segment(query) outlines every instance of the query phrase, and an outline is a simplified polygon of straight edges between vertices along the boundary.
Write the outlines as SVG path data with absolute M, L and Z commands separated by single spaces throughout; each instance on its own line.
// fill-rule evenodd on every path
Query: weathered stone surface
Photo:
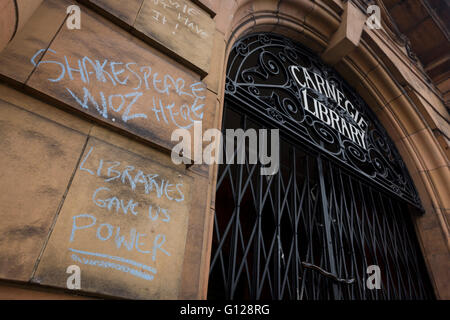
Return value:
M 204 78 L 204 81 L 207 85 L 209 90 L 213 91 L 217 94 L 219 93 L 222 85 L 222 81 L 224 77 L 225 62 L 225 41 L 223 35 L 219 32 L 215 30 L 214 37 L 213 53 L 212 55 L 210 72 L 207 77 Z
M 210 255 L 204 249 L 210 245 L 210 238 L 206 238 L 204 226 L 205 224 L 205 219 L 209 218 L 207 214 L 208 212 L 207 207 L 210 202 L 210 194 L 208 182 L 209 178 L 195 175 L 194 188 L 192 194 L 192 207 L 189 219 L 189 226 L 186 243 L 185 256 L 183 267 L 182 282 L 179 299 L 201 299 L 201 284 L 204 279 L 209 277 L 209 268 L 204 268 L 205 264 L 203 262 L 210 259 Z
M 220 31 L 221 33 L 225 35 L 225 39 L 229 40 L 228 39 L 227 35 L 231 30 L 231 24 L 233 20 L 233 17 L 236 12 L 237 7 L 237 3 L 234 1 L 220 1 L 219 6 L 218 14 L 214 17 L 214 20 L 216 25 L 216 29 Z
M 173 129 L 184 128 L 193 131 L 193 121 L 202 121 L 204 130 L 210 127 L 214 119 L 215 105 L 215 97 L 199 79 L 199 77 L 165 58 L 149 46 L 113 24 L 90 11 L 85 11 L 83 15 L 83 26 L 81 30 L 69 30 L 63 27 L 47 51 L 42 48 L 45 53 L 27 84 L 31 87 L 40 91 L 101 121 L 131 133 L 166 149 L 170 149 L 177 143 L 170 140 Z
M 206 209 L 210 202 L 208 197 L 210 185 L 208 184 L 209 178 L 198 173 L 196 169 L 197 165 L 192 166 L 189 170 L 185 170 L 185 165 L 176 165 L 167 159 L 167 155 L 146 146 L 146 145 L 117 134 L 100 126 L 95 126 L 90 132 L 91 136 L 109 143 L 126 150 L 157 162 L 162 163 L 173 170 L 182 170 L 188 175 L 193 178 L 193 184 L 195 187 L 192 192 L 191 207 L 189 214 L 189 225 L 187 233 L 182 275 L 182 281 L 178 298 L 181 299 L 200 299 L 199 288 L 200 279 L 207 279 L 208 275 L 201 266 L 199 268 L 200 261 L 209 260 L 210 256 L 203 250 L 204 246 L 209 246 L 209 237 L 206 241 L 203 227 L 205 223 Z
M 0 277 L 13 280 L 28 281 L 31 277 L 33 269 L 46 240 L 52 223 L 82 151 L 86 136 L 29 112 L 20 109 L 0 100 L 0 241 Z
M 19 31 L 25 24 L 26 24 L 28 20 L 33 14 L 38 7 L 42 4 L 43 0 L 16 0 L 18 16 L 18 25 L 17 27 Z
M 209 72 L 215 24 L 211 17 L 199 7 L 190 1 L 182 0 L 173 1 L 151 0 L 145 0 L 134 25 L 135 29 L 149 37 L 163 47 L 168 49 L 195 66 L 205 75 Z
M 364 13 L 355 5 L 351 2 L 347 2 L 344 7 L 344 11 L 340 25 L 337 31 L 333 35 L 325 51 L 321 57 L 327 63 L 334 65 L 356 48 L 359 44 L 366 17 Z
M 33 281 L 41 284 L 65 287 L 68 276 L 65 271 L 69 265 L 78 265 L 81 270 L 81 290 L 90 292 L 127 298 L 168 299 L 176 299 L 179 293 L 191 202 L 192 178 L 179 171 L 137 154 L 128 151 L 94 138 L 90 138 L 51 236 L 40 263 Z
M 218 10 L 220 2 L 220 0 L 191 0 L 195 3 L 205 8 L 205 10 L 208 10 L 211 15 L 214 16 L 215 16 Z
M 1 14 L 0 23 L 0 52 L 10 40 L 14 33 L 16 22 L 15 6 L 13 0 L 8 0 L 0 2 L 0 10 Z
M 116 17 L 125 23 L 131 26 L 133 25 L 138 13 L 141 6 L 144 0 L 129 0 L 125 1 L 121 0 L 84 0 L 81 2 L 90 2 L 112 15 Z
M 47 48 L 53 38 L 56 34 L 63 23 L 66 16 L 66 7 L 74 2 L 70 0 L 45 0 L 14 38 L 0 54 L 0 74 L 7 77 L 22 83 L 26 81 L 28 77 L 34 69 L 34 65 L 29 61 L 40 48 Z M 42 55 L 37 55 L 34 60 L 38 62 Z
M 93 124 L 64 110 L 59 109 L 54 106 L 37 99 L 23 92 L 6 85 L 0 84 L 0 95 L 1 99 L 13 105 L 18 106 L 22 109 L 24 109 L 49 120 L 71 129 L 87 135 L 89 134 Z

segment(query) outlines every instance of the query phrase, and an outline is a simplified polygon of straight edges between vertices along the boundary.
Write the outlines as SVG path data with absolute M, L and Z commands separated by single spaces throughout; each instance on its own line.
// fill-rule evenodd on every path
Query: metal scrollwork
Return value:
M 287 134 L 301 140 L 348 167 L 358 174 L 364 176 L 391 193 L 398 196 L 421 209 L 419 197 L 405 166 L 394 145 L 372 111 L 353 89 L 330 67 L 324 64 L 318 57 L 302 46 L 282 36 L 269 33 L 249 35 L 236 42 L 232 50 L 227 71 L 225 91 L 228 98 L 241 105 L 249 111 L 257 114 Z M 368 120 L 364 138 L 365 148 L 357 144 L 345 135 L 325 124 L 305 110 L 305 103 L 302 97 L 304 89 L 294 78 L 289 69 L 293 65 L 305 68 L 312 74 L 317 74 L 344 94 L 358 112 Z M 345 122 L 357 126 L 353 118 L 326 95 L 309 90 L 309 95 L 335 113 Z

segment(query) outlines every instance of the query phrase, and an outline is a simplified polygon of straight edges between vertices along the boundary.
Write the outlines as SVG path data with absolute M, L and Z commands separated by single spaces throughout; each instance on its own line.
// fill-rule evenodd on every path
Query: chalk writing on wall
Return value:
M 204 113 L 206 86 L 201 82 L 190 83 L 182 77 L 175 77 L 169 74 L 161 74 L 153 70 L 151 65 L 140 65 L 134 62 L 111 61 L 105 58 L 84 56 L 75 60 L 68 56 L 59 57 L 56 51 L 48 48 L 46 58 L 38 62 L 38 57 L 47 49 L 39 49 L 31 59 L 31 63 L 37 67 L 47 64 L 53 65 L 53 75 L 47 79 L 51 83 L 62 83 L 75 104 L 82 109 L 96 112 L 103 118 L 115 122 L 120 122 L 125 125 L 137 119 L 150 119 L 164 125 L 169 125 L 187 129 L 191 128 L 194 121 L 202 121 Z
M 142 297 L 151 297 L 150 292 L 167 294 L 166 298 L 175 296 L 181 274 L 181 268 L 184 255 L 190 199 L 190 178 L 147 159 L 143 159 L 127 152 L 108 145 L 94 139 L 87 147 L 78 167 L 75 178 L 43 258 L 42 267 L 37 271 L 40 283 L 50 282 L 62 286 L 65 280 L 53 279 L 45 269 L 57 268 L 73 264 L 80 266 L 82 273 L 81 289 L 110 294 L 117 294 L 115 284 L 126 282 L 135 292 L 124 296 Z M 107 279 L 112 283 L 111 287 L 104 288 L 96 283 L 101 279 Z M 85 278 L 91 279 L 86 283 L 82 283 Z
M 180 28 L 186 28 L 196 35 L 203 39 L 207 38 L 209 36 L 206 30 L 202 29 L 195 20 L 201 15 L 201 11 L 186 2 L 182 2 L 169 0 L 153 0 L 148 3 L 151 5 L 152 19 L 160 24 L 167 25 L 172 29 L 172 34 L 176 34 L 176 31 Z M 170 16 L 166 15 L 166 10 L 170 10 L 175 13 Z
M 199 7 L 190 1 L 182 0 L 145 0 L 140 10 L 133 27 L 138 31 L 173 52 L 178 56 L 193 64 L 201 70 L 203 74 L 207 74 L 209 71 L 213 39 L 213 35 L 215 31 L 215 24 L 212 18 L 204 11 Z

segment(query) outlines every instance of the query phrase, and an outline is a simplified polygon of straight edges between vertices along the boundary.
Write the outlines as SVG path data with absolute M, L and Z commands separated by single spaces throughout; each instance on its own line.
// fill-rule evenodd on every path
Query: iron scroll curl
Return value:
M 226 78 L 225 93 L 228 99 L 232 100 L 242 107 L 269 122 L 280 130 L 320 152 L 356 174 L 391 194 L 404 200 L 423 211 L 420 199 L 405 165 L 396 147 L 374 113 L 364 101 L 339 75 L 335 70 L 321 61 L 317 56 L 302 45 L 280 35 L 269 33 L 258 33 L 245 36 L 235 43 L 230 54 Z M 334 99 L 326 93 L 326 88 L 332 88 L 341 93 L 352 107 L 352 112 L 346 110 Z M 322 108 L 335 118 L 335 126 L 329 124 L 311 111 L 312 105 L 317 106 L 315 110 Z M 306 83 L 306 79 L 298 80 L 293 70 L 317 80 L 315 91 L 309 86 L 302 86 L 302 82 Z M 352 134 L 345 132 L 344 126 L 351 128 Z M 320 79 L 324 81 L 321 91 Z M 356 112 L 361 120 L 355 119 Z M 338 128 L 338 123 L 342 123 L 342 128 Z

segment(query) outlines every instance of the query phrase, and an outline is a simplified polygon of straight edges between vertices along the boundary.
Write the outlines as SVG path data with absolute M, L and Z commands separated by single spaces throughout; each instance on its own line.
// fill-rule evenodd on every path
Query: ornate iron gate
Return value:
M 396 149 L 375 117 L 364 103 L 333 70 L 323 64 L 309 51 L 285 38 L 271 34 L 254 34 L 241 39 L 234 46 L 228 65 L 223 128 L 280 128 L 280 170 L 273 176 L 260 176 L 260 164 L 224 164 L 219 167 L 208 298 L 287 299 L 428 299 L 434 297 L 417 241 L 410 213 L 420 211 L 420 202 L 411 180 Z M 340 119 L 353 125 L 353 136 L 333 126 L 334 131 L 327 127 L 329 119 L 307 110 L 315 98 L 328 108 L 327 115 L 338 114 Z M 381 273 L 381 288 L 371 290 L 366 286 L 367 268 L 370 264 L 379 266 Z M 332 87 L 352 98 L 352 109 L 341 110 L 342 106 L 324 91 Z M 366 130 L 359 135 L 365 140 L 355 138 L 358 127 Z M 366 117 L 367 121 L 358 120 L 357 113 Z M 309 90 L 320 85 L 324 90 Z M 303 69 L 303 76 L 294 73 Z

